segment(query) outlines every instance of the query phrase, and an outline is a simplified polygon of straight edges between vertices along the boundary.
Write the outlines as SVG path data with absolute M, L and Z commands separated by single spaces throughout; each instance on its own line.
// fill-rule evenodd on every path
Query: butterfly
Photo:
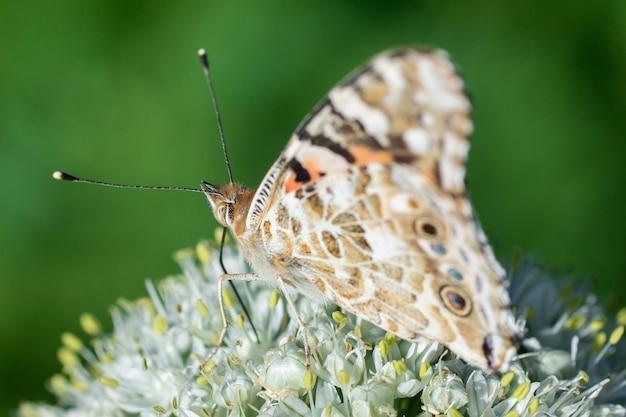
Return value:
M 495 258 L 468 199 L 465 184 L 465 169 L 472 127 L 470 102 L 464 91 L 464 83 L 444 51 L 406 48 L 383 52 L 335 86 L 298 127 L 256 191 L 232 182 L 221 187 L 204 182 L 200 185 L 219 223 L 229 228 L 255 273 L 244 275 L 225 275 L 221 279 L 263 279 L 280 287 L 296 314 L 289 287 L 316 300 L 325 299 L 403 339 L 414 341 L 424 337 L 441 343 L 467 362 L 490 372 L 507 370 L 520 342 L 505 283 L 505 272 Z M 309 356 L 305 331 L 305 350 Z

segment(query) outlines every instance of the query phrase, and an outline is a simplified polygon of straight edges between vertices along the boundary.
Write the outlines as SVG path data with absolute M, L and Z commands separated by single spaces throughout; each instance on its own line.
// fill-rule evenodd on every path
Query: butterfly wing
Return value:
M 246 222 L 248 227 L 255 227 L 271 193 L 289 193 L 325 175 L 347 170 L 350 166 L 362 166 L 373 162 L 410 164 L 415 166 L 441 188 L 453 194 L 465 194 L 465 166 L 472 126 L 469 114 L 471 106 L 463 88 L 463 82 L 456 72 L 446 53 L 442 51 L 422 51 L 414 49 L 401 49 L 381 54 L 333 88 L 299 126 L 281 155 L 261 183 Z M 275 187 L 279 181 L 283 187 Z
M 463 89 L 463 82 L 444 52 L 403 49 L 382 54 L 334 88 L 299 127 L 255 194 L 246 221 L 246 229 L 261 235 L 258 256 L 266 260 L 265 275 L 275 273 L 305 294 L 321 294 L 347 310 L 405 339 L 414 340 L 421 336 L 443 343 L 468 362 L 486 369 L 505 370 L 516 351 L 517 335 L 512 314 L 508 310 L 509 298 L 503 283 L 504 271 L 496 261 L 466 197 L 464 182 L 466 161 L 471 130 L 470 103 Z

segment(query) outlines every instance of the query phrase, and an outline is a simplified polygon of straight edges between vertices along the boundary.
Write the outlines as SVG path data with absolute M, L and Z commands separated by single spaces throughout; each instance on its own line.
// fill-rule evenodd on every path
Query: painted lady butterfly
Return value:
M 505 371 L 516 352 L 519 339 L 504 283 L 505 272 L 496 260 L 467 198 L 464 179 L 471 129 L 470 102 L 465 94 L 463 82 L 445 53 L 407 48 L 382 53 L 331 90 L 296 131 L 256 191 L 233 183 L 220 187 L 203 182 L 202 187 L 217 220 L 231 230 L 256 274 L 224 276 L 220 279 L 262 279 L 279 285 L 296 314 L 287 286 L 315 299 L 328 299 L 348 311 L 408 341 L 424 337 L 442 343 L 469 363 L 491 371 Z M 310 355 L 304 330 L 307 361 Z

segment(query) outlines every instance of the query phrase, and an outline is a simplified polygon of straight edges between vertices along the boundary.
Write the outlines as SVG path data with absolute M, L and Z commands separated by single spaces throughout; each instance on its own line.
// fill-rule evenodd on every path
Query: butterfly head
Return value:
M 238 184 L 232 183 L 222 186 L 216 186 L 203 181 L 201 184 L 201 190 L 205 195 L 213 211 L 213 213 L 217 221 L 224 226 L 229 227 L 235 234 L 242 233 L 245 229 L 245 222 L 248 211 L 254 192 L 254 191 L 246 188 Z

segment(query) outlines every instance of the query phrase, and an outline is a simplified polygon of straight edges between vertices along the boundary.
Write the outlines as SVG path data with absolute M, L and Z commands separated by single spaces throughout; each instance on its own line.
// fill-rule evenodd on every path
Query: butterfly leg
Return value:
M 298 323 L 299 326 L 302 331 L 306 365 L 307 370 L 310 369 L 310 358 L 311 354 L 310 347 L 310 341 L 308 333 L 305 322 L 301 318 L 294 302 L 281 276 L 276 276 L 276 279 L 281 290 Z
M 263 279 L 255 274 L 223 274 L 219 276 L 218 285 L 219 302 L 221 317 L 222 315 L 223 326 L 215 346 L 200 365 L 200 369 L 205 369 L 205 366 L 217 352 L 221 348 L 226 335 L 229 324 L 224 306 L 223 291 L 223 282 L 232 280 L 241 281 L 253 281 Z M 310 358 L 311 354 L 310 347 L 310 339 L 306 328 L 306 324 L 300 316 L 292 297 L 291 297 L 282 277 L 276 275 L 276 279 L 280 288 L 302 331 L 306 365 L 308 370 L 310 367 Z
M 229 324 L 224 305 L 223 286 L 223 282 L 232 280 L 243 281 L 252 281 L 261 279 L 257 274 L 223 274 L 218 277 L 218 296 L 221 318 L 222 316 L 223 326 L 215 346 L 211 352 L 206 356 L 199 368 L 204 371 L 206 365 L 222 346 Z

